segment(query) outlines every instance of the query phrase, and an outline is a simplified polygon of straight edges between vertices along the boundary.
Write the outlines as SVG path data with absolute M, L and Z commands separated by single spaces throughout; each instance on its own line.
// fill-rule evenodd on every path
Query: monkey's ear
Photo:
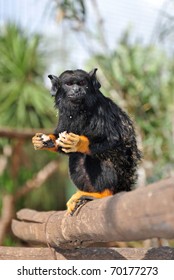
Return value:
M 97 91 L 101 86 L 101 85 L 96 76 L 96 74 L 97 68 L 95 68 L 89 72 L 89 75 L 93 84 L 94 87 Z
M 60 86 L 60 81 L 58 77 L 54 75 L 48 75 L 48 78 L 50 78 L 52 86 L 50 92 L 52 96 L 55 96 Z

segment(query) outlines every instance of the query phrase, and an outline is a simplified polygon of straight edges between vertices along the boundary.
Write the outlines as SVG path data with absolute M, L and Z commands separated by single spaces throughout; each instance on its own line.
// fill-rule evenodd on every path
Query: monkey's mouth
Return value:
M 68 99 L 71 101 L 76 102 L 77 100 L 77 102 L 82 100 L 83 98 L 84 100 L 85 94 L 80 92 L 78 93 L 68 94 Z

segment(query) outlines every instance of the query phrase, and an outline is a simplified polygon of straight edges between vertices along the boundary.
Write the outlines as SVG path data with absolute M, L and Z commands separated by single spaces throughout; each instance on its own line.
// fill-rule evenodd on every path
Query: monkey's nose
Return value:
M 74 85 L 73 90 L 74 93 L 78 93 L 79 91 L 79 87 L 76 85 Z

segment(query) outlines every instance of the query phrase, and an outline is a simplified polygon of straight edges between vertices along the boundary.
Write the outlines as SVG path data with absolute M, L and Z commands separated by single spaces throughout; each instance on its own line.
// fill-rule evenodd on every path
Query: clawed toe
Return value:
M 76 196 L 76 193 L 67 203 L 67 210 L 68 214 L 73 215 L 79 207 L 84 205 L 88 202 L 93 200 L 97 198 L 91 196 L 85 195 L 83 195 L 79 197 Z

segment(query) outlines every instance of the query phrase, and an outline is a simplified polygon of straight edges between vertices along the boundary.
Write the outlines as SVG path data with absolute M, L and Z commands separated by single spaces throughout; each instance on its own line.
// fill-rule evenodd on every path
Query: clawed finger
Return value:
M 32 138 L 36 137 L 41 138 L 43 134 L 44 133 L 36 133 L 34 137 Z
M 66 145 L 72 145 L 72 141 L 68 140 L 67 138 L 59 137 L 58 140 L 58 144 L 60 144 L 61 146 L 62 143 Z
M 63 142 L 68 144 L 72 143 L 76 143 L 75 144 L 79 142 L 79 135 L 76 135 L 72 133 L 68 133 L 70 134 L 66 133 L 66 134 L 60 133 L 59 136 L 59 140 Z
M 63 142 L 59 140 L 58 143 L 58 145 L 64 148 L 70 148 L 74 145 L 70 142 L 70 143 Z
M 58 143 L 60 145 L 63 147 L 66 147 L 62 144 L 65 144 L 67 148 L 69 144 L 71 146 L 72 146 L 76 145 L 79 141 L 79 136 L 72 133 L 63 132 L 59 134 Z
M 35 139 L 31 141 L 33 142 L 32 143 L 35 145 L 39 145 L 43 142 Z
M 67 136 L 68 139 L 72 141 L 77 142 L 79 141 L 79 135 L 73 134 L 74 133 L 69 133 Z
M 74 147 L 70 148 L 67 149 L 63 148 L 62 151 L 66 153 L 76 152 L 78 150 Z

